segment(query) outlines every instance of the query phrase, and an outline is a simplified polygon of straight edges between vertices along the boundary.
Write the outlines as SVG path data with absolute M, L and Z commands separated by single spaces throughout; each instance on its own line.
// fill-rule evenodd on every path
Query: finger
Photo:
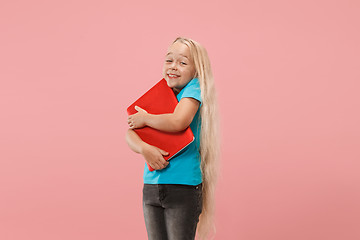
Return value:
M 158 163 L 157 161 L 156 164 L 158 166 L 158 170 L 165 168 L 167 166 L 166 162 L 167 161 L 163 162 L 163 159 L 159 159 Z
M 135 106 L 135 108 L 138 112 L 141 111 L 147 113 L 147 111 L 138 106 Z
M 152 164 L 149 163 L 150 167 L 156 170 L 156 167 Z
M 162 165 L 162 167 L 167 165 L 167 161 L 162 157 L 160 155 L 157 160 L 157 162 L 161 167 Z
M 135 106 L 135 110 L 140 111 L 142 110 L 139 106 Z
M 167 156 L 169 153 L 164 150 L 160 149 L 159 148 L 160 153 L 164 156 Z
M 162 166 L 156 163 L 157 164 L 154 164 L 156 168 L 153 169 L 159 170 L 162 169 Z
M 161 165 L 160 169 L 163 169 L 167 167 L 167 165 Z
M 169 162 L 163 159 L 162 160 L 161 165 L 165 167 L 169 164 Z

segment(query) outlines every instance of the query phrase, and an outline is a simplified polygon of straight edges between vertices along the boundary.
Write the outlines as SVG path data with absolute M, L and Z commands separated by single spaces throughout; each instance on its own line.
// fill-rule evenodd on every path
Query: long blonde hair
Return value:
M 178 37 L 173 43 L 178 41 L 188 46 L 195 66 L 196 73 L 195 77 L 199 78 L 200 87 L 201 91 L 202 105 L 200 109 L 201 122 L 200 143 L 201 169 L 202 173 L 203 185 L 202 191 L 203 195 L 203 208 L 199 220 L 197 231 L 197 236 L 201 239 L 207 238 L 210 234 L 215 233 L 214 217 L 215 209 L 215 188 L 217 180 L 220 149 L 219 122 L 218 109 L 215 85 L 210 62 L 206 49 L 196 41 L 188 38 Z

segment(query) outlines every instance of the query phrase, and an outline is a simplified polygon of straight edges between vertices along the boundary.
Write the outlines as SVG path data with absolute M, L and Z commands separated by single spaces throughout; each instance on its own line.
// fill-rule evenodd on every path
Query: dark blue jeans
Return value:
M 171 184 L 144 184 L 143 193 L 143 209 L 146 227 L 149 240 L 193 240 L 195 236 L 197 224 L 199 220 L 199 216 L 202 210 L 202 184 L 195 186 Z

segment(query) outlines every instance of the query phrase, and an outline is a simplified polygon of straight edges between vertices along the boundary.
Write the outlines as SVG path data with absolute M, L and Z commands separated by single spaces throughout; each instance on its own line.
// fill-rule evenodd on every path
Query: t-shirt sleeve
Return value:
M 181 99 L 186 97 L 193 98 L 199 101 L 200 102 L 200 106 L 202 105 L 201 92 L 199 83 L 198 79 L 192 79 L 185 88 L 183 93 L 180 99 L 181 101 Z

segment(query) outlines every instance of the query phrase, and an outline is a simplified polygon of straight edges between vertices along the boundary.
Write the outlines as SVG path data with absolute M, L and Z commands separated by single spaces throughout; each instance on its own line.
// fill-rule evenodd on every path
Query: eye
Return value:
M 166 62 L 172 62 L 172 60 L 167 59 Z
M 186 65 L 188 65 L 184 62 L 181 62 L 181 64 Z

